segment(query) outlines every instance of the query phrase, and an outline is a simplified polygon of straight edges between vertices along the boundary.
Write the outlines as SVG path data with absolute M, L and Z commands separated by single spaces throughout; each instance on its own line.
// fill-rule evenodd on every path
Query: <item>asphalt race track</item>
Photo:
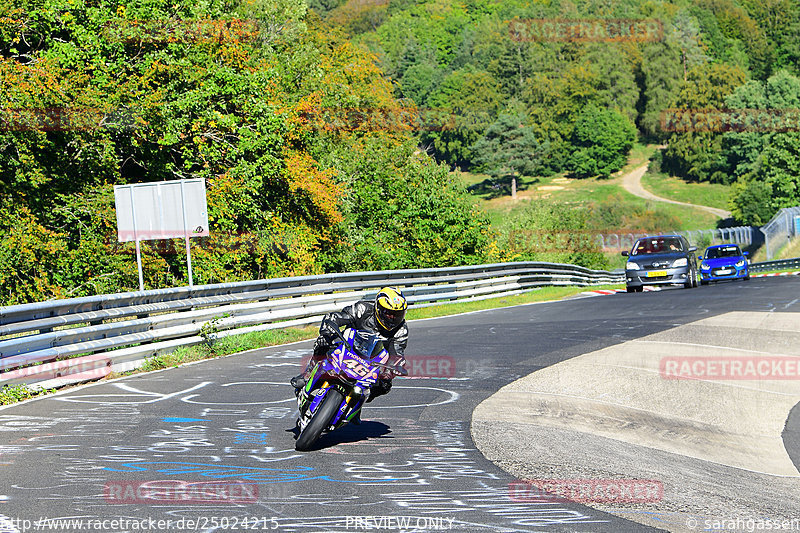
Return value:
M 653 531 L 657 530 L 581 504 L 559 499 L 515 498 L 509 488 L 517 479 L 486 459 L 471 441 L 472 410 L 501 388 L 536 371 L 574 357 L 732 311 L 797 313 L 800 321 L 800 276 L 761 278 L 697 288 L 590 297 L 411 322 L 408 355 L 411 378 L 398 378 L 391 393 L 366 406 L 363 423 L 322 436 L 317 450 L 305 454 L 294 451 L 295 402 L 288 382 L 310 350 L 311 341 L 251 352 L 79 388 L 0 410 L 0 531 L 270 531 L 295 532 L 413 531 L 523 532 L 544 531 L 586 532 Z M 784 445 L 795 466 L 800 466 L 800 407 L 794 407 L 783 435 Z

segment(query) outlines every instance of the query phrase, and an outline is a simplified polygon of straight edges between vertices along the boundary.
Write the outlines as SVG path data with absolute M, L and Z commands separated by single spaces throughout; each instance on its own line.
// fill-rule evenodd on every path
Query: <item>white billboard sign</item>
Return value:
M 169 181 L 114 186 L 119 242 L 123 242 L 190 237 L 209 236 L 205 183 L 205 179 L 189 179 Z
M 186 246 L 189 284 L 193 286 L 189 238 L 209 236 L 209 229 L 205 185 L 205 179 L 187 179 L 170 181 L 123 185 L 119 185 L 114 187 L 119 242 L 135 242 L 139 272 L 140 290 L 144 290 L 139 241 L 178 238 L 184 238 Z

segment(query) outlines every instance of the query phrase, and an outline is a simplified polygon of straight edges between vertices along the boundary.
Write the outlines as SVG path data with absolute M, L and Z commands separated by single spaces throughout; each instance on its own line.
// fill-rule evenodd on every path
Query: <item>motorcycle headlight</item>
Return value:
M 633 262 L 627 262 L 626 265 L 626 270 L 639 270 L 640 268 L 638 264 Z
M 739 260 L 735 265 L 735 266 L 740 268 L 745 266 L 746 262 L 745 260 Z
M 685 258 L 680 258 L 676 260 L 675 260 L 672 265 L 673 268 L 679 267 L 683 267 L 688 265 L 688 260 Z
M 357 385 L 353 387 L 353 392 L 358 395 L 362 395 L 363 393 L 363 389 L 359 386 Z
M 703 262 L 701 264 L 701 270 L 709 270 L 710 268 L 710 267 L 707 263 Z

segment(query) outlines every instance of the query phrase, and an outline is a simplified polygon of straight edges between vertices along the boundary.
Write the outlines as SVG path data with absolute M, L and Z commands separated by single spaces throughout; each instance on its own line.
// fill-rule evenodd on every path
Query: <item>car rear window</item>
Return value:
M 684 251 L 682 244 L 679 238 L 663 237 L 658 237 L 654 238 L 642 238 L 637 241 L 633 249 L 632 255 L 638 255 L 658 253 L 663 253 L 680 252 Z
M 711 259 L 740 256 L 741 254 L 740 249 L 736 246 L 723 246 L 725 247 L 708 248 L 706 254 L 706 258 Z

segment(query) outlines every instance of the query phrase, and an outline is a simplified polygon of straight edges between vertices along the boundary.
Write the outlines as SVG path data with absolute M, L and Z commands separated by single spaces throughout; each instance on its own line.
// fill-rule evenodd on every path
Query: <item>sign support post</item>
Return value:
M 191 255 L 187 216 L 184 180 L 181 180 L 180 184 L 181 188 L 181 199 L 183 219 L 183 226 L 186 252 L 189 287 L 193 288 L 193 278 L 191 262 Z
M 205 183 L 203 178 L 123 185 L 118 185 L 114 187 L 118 232 L 118 241 L 123 242 L 135 241 L 140 290 L 144 291 L 143 272 L 141 253 L 141 241 L 183 238 L 185 245 L 189 288 L 193 287 L 193 273 L 191 261 L 191 237 L 204 237 L 210 234 L 209 230 Z
M 140 291 L 144 291 L 143 276 L 143 271 L 141 257 L 140 242 L 137 230 L 135 205 L 133 193 L 133 188 L 129 188 L 130 194 L 133 228 L 137 263 L 137 267 L 139 280 L 139 287 Z

